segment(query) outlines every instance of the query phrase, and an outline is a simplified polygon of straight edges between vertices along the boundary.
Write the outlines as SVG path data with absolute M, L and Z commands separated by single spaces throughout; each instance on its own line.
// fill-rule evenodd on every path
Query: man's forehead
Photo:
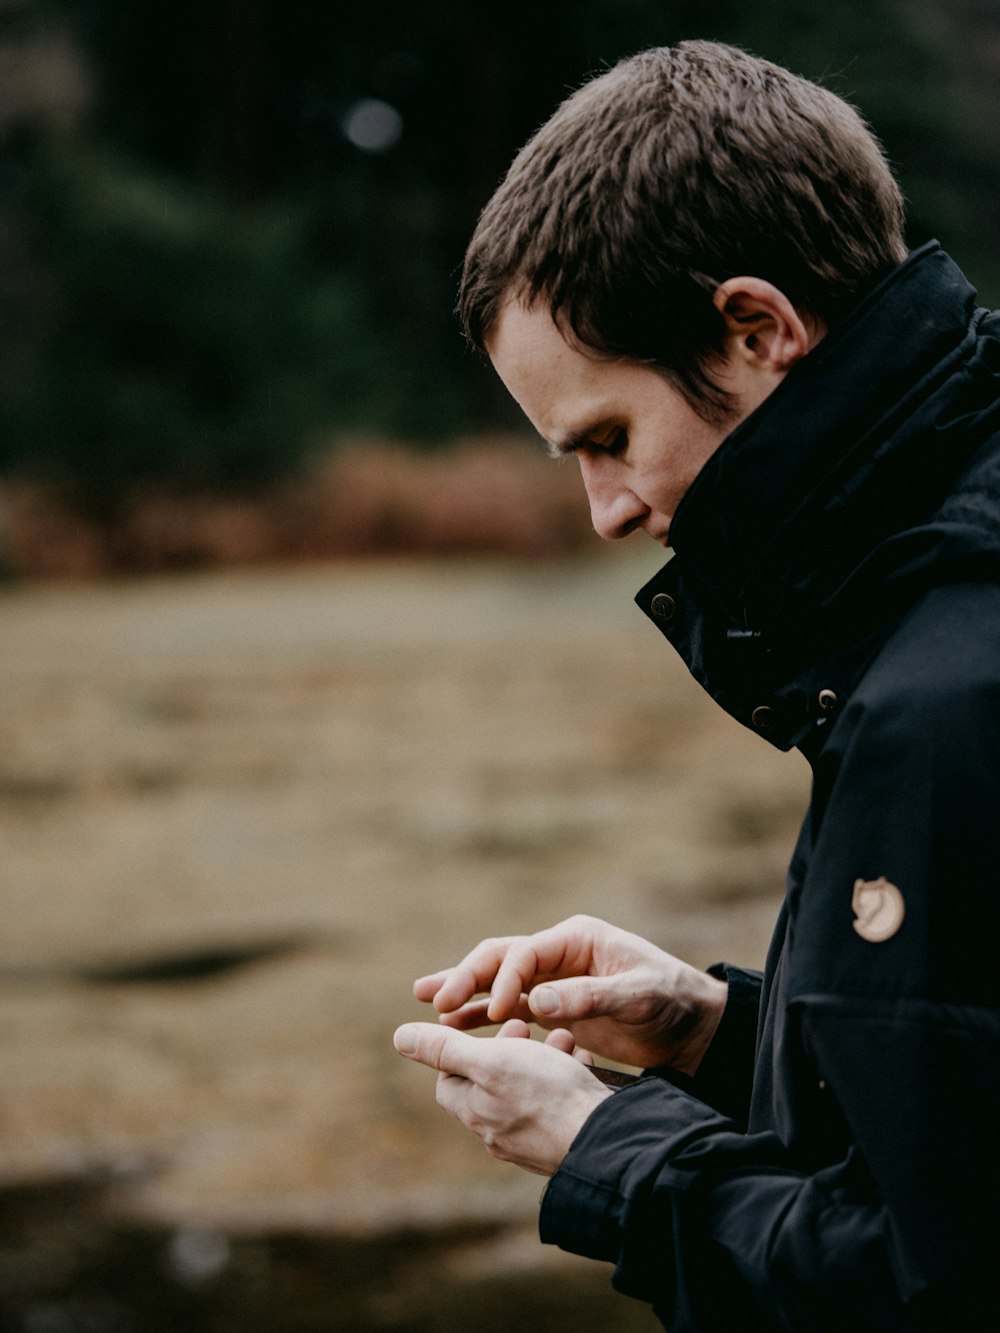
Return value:
M 580 436 L 587 427 L 606 413 L 606 370 L 615 363 L 592 356 L 570 342 L 543 303 L 526 306 L 520 301 L 509 301 L 502 310 L 486 347 L 497 373 L 541 434 L 554 445 L 563 445 Z

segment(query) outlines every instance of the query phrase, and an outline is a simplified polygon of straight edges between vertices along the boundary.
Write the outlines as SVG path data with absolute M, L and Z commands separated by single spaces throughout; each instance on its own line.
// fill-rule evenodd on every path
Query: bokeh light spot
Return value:
M 384 153 L 393 147 L 400 139 L 403 129 L 403 118 L 397 109 L 389 103 L 379 99 L 367 98 L 356 101 L 349 106 L 341 121 L 342 131 L 350 143 L 360 150 L 371 153 Z

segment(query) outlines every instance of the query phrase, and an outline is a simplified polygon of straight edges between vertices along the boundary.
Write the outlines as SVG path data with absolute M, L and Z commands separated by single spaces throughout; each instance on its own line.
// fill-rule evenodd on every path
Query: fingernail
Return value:
M 414 1029 L 409 1026 L 403 1026 L 396 1030 L 393 1040 L 395 1048 L 398 1052 L 404 1055 L 414 1055 L 417 1048 L 417 1041 Z
M 559 1008 L 559 1001 L 557 993 L 549 987 L 542 987 L 532 992 L 531 1001 L 531 1007 L 535 1012 L 545 1016 L 551 1016 L 557 1013 Z

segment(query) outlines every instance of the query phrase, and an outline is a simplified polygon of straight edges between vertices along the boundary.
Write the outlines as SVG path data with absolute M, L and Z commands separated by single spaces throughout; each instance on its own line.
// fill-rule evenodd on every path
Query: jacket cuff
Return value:
M 654 1178 L 672 1153 L 710 1128 L 732 1128 L 708 1108 L 660 1079 L 646 1078 L 606 1099 L 591 1113 L 543 1195 L 539 1226 L 542 1241 L 589 1258 L 618 1264 L 614 1285 L 630 1294 L 629 1268 L 633 1265 L 623 1256 L 626 1234 L 635 1234 L 636 1210 L 642 1211 L 650 1179 Z
M 762 975 L 758 972 L 739 968 L 727 963 L 719 963 L 708 968 L 709 974 L 728 983 L 728 995 L 724 1012 L 712 1041 L 695 1074 L 688 1077 L 668 1065 L 645 1071 L 666 1081 L 732 1119 L 741 1131 L 746 1130 L 753 1079 Z

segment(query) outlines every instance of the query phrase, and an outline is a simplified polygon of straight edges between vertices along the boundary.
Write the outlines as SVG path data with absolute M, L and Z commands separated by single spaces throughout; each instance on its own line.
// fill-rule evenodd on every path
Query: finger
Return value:
M 490 990 L 499 967 L 510 945 L 510 938 L 498 938 L 483 941 L 455 967 L 426 979 L 428 982 L 441 980 L 431 999 L 439 1012 L 451 1012 L 465 1004 L 476 995 Z
M 423 1002 L 431 1002 L 449 976 L 451 969 L 450 968 L 416 979 L 413 984 L 413 993 L 415 998 Z
M 441 1013 L 438 1020 L 441 1024 L 461 1030 L 467 1031 L 490 1025 L 491 1021 L 487 1014 L 487 1000 L 477 1000 L 469 1003 L 454 1011 Z
M 554 1021 L 567 1022 L 615 1014 L 618 1009 L 619 978 L 576 977 L 571 979 L 546 982 L 532 990 L 527 999 L 532 1015 L 541 1021 L 550 1023 Z
M 575 1041 L 572 1033 L 565 1029 L 555 1029 L 547 1034 L 544 1040 L 544 1044 L 560 1050 L 568 1054 L 574 1054 L 576 1047 Z
M 531 1031 L 528 1024 L 518 1019 L 510 1019 L 504 1023 L 496 1035 L 499 1038 L 513 1038 L 530 1039 L 531 1035 Z
M 397 1051 L 408 1058 L 438 1070 L 442 1073 L 476 1081 L 485 1076 L 490 1066 L 488 1050 L 491 1043 L 433 1023 L 407 1023 L 396 1029 L 393 1040 Z
M 511 1014 L 522 992 L 529 992 L 541 981 L 560 976 L 586 975 L 591 963 L 593 951 L 593 935 L 583 928 L 579 919 L 573 919 L 531 936 L 512 941 L 498 967 L 490 993 L 489 1015 L 497 1022 Z
M 488 1000 L 475 1000 L 453 1012 L 440 1014 L 439 1022 L 448 1026 L 467 1031 L 491 1025 L 493 1021 L 488 1014 Z M 526 996 L 521 996 L 515 1011 L 510 1017 L 518 1018 L 525 1022 L 535 1021 L 535 1017 L 529 1008 Z
M 589 1066 L 594 1063 L 592 1053 L 577 1045 L 572 1033 L 566 1029 L 556 1029 L 547 1034 L 544 1044 L 552 1046 L 569 1054 L 579 1062 Z
M 490 992 L 487 1011 L 491 1021 L 498 1022 L 513 1015 L 522 998 L 542 977 L 540 954 L 529 939 L 512 946 L 500 964 Z

